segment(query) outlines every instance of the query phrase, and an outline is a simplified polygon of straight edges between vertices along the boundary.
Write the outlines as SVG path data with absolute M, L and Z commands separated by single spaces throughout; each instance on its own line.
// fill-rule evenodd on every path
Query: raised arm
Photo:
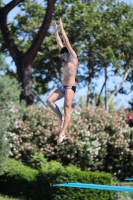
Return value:
M 56 40 L 59 48 L 61 51 L 61 49 L 63 46 L 63 44 L 60 37 L 58 33 L 57 25 L 55 21 L 53 23 L 53 28 L 55 32 Z
M 63 27 L 63 24 L 61 18 L 60 20 L 60 27 L 63 39 L 64 43 L 67 48 L 69 52 L 73 57 L 77 57 L 76 53 L 75 52 L 72 48 L 71 46 L 68 38 Z

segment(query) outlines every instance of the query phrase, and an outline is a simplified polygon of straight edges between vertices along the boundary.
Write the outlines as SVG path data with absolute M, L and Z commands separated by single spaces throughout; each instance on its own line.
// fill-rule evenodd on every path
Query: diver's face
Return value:
M 62 58 L 66 61 L 68 60 L 69 54 L 65 52 L 62 54 Z

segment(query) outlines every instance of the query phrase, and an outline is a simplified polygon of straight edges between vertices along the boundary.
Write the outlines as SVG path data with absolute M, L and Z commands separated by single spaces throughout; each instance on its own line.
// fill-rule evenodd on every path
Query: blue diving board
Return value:
M 82 188 L 98 189 L 99 190 L 108 190 L 122 192 L 133 192 L 133 187 L 125 186 L 119 186 L 107 185 L 93 184 L 77 183 L 71 183 L 67 182 L 69 183 L 61 183 L 53 184 L 53 186 L 66 187 Z
M 133 180 L 133 178 L 127 178 L 124 180 L 130 180 L 128 181 Z

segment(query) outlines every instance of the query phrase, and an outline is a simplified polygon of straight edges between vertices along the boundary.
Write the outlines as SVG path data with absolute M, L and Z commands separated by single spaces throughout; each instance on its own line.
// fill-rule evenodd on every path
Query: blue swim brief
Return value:
M 61 90 L 63 93 L 68 89 L 72 89 L 74 92 L 74 94 L 76 90 L 76 86 L 63 85 L 61 86 Z

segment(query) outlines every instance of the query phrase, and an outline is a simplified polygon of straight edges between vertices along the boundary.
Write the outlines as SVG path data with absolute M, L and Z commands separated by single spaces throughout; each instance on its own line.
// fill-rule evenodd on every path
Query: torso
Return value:
M 78 64 L 78 60 L 77 57 L 75 58 L 71 58 L 68 62 L 67 60 L 64 64 L 63 71 L 63 75 L 64 79 L 63 80 L 63 84 L 66 85 L 75 86 L 75 79 L 77 71 Z

